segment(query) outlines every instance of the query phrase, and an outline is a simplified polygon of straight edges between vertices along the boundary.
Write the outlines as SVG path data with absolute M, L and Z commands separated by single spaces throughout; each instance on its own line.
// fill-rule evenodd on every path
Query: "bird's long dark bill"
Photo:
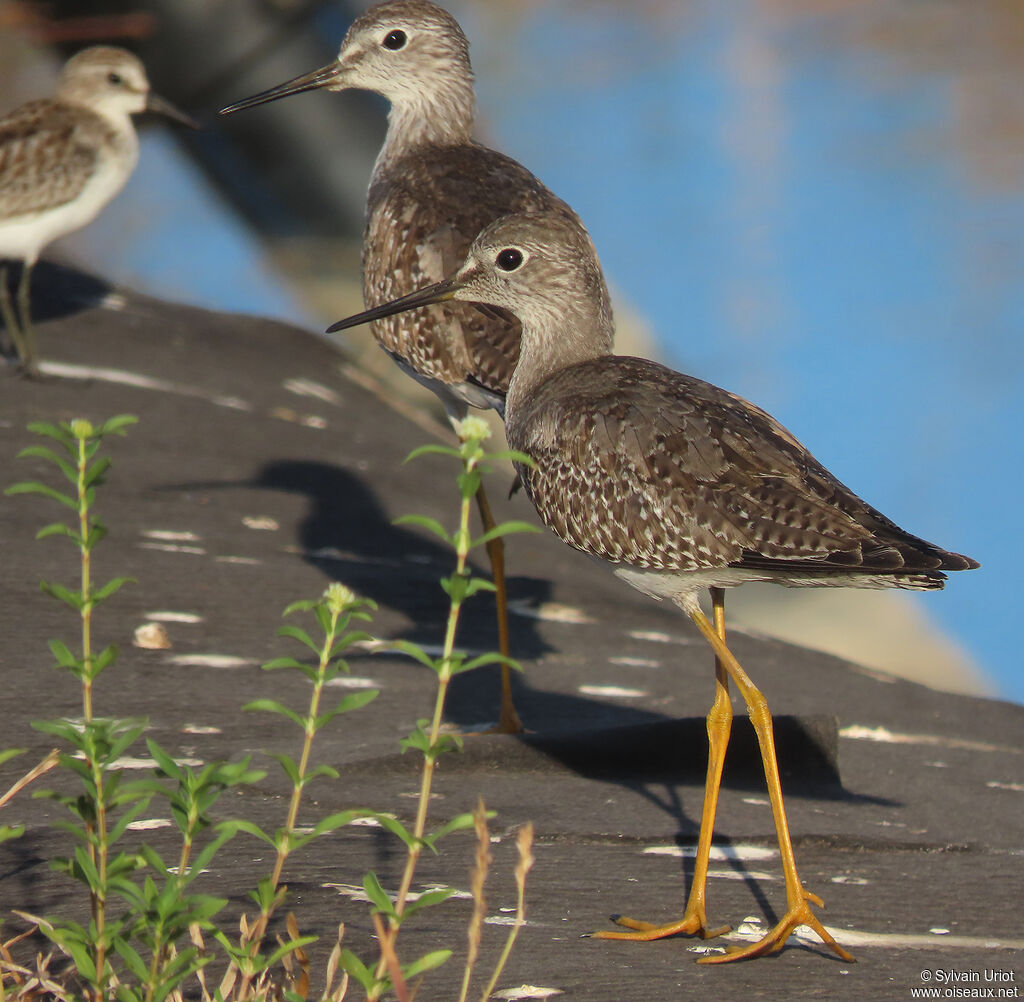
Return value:
M 448 279 L 377 307 L 334 323 L 327 329 L 327 333 L 333 333 L 367 323 L 409 310 L 453 299 L 461 284 L 454 279 Z
M 165 99 L 151 92 L 146 97 L 146 109 L 161 115 L 188 127 L 197 130 L 201 128 L 199 123 Z
M 337 62 L 332 63 L 267 90 L 239 101 L 221 109 L 219 114 L 224 115 L 296 94 L 317 89 L 329 85 L 338 75 L 340 68 Z

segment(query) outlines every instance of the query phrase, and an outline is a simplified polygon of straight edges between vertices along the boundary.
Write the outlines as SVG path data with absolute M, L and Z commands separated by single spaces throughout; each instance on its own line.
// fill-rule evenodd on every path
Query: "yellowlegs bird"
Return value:
M 424 0 L 394 0 L 373 6 L 351 25 L 334 63 L 222 109 L 223 114 L 316 88 L 338 91 L 355 88 L 374 91 L 390 101 L 387 135 L 369 183 L 363 251 L 363 294 L 368 308 L 449 276 L 465 256 L 472 241 L 484 226 L 507 213 L 538 209 L 562 214 L 581 228 L 576 214 L 516 161 L 473 141 L 474 91 L 467 39 L 455 19 L 443 9 Z M 449 301 L 412 317 L 396 317 L 373 324 L 373 336 L 407 373 L 437 394 L 453 423 L 465 416 L 468 406 L 501 409 L 519 351 L 520 325 L 509 313 Z M 509 654 L 502 540 L 496 538 L 488 547 L 497 593 L 499 646 L 503 656 Z M 512 700 L 508 667 L 502 673 L 502 698 L 499 731 L 522 730 Z M 476 497 L 485 529 L 495 525 L 482 486 Z
M 63 71 L 54 97 L 30 102 L 0 118 L 0 311 L 25 373 L 35 372 L 35 342 L 30 313 L 30 274 L 43 248 L 53 241 L 88 224 L 123 187 L 138 161 L 138 140 L 130 116 L 149 109 L 191 126 L 196 124 L 168 102 L 152 93 L 143 65 L 135 55 L 120 48 L 98 46 L 81 51 L 69 60 Z M 8 285 L 7 262 L 22 261 L 22 274 L 17 288 L 17 316 Z
M 332 331 L 412 308 L 455 299 L 486 303 L 513 312 L 522 323 L 521 355 L 507 393 L 505 416 L 509 446 L 530 456 L 535 465 L 519 467 L 519 475 L 542 520 L 568 544 L 611 564 L 618 576 L 650 597 L 673 600 L 694 622 L 716 655 L 716 695 L 707 719 L 710 755 L 693 883 L 682 919 L 662 925 L 618 917 L 628 931 L 596 933 L 598 937 L 646 940 L 682 933 L 712 936 L 728 930 L 707 927 L 706 879 L 720 778 L 732 717 L 727 682 L 731 677 L 743 697 L 758 738 L 786 880 L 787 909 L 782 919 L 757 944 L 702 960 L 719 962 L 779 951 L 795 928 L 807 924 L 843 959 L 852 959 L 824 928 L 809 906 L 823 904 L 799 880 L 783 802 L 767 703 L 725 644 L 723 589 L 758 580 L 793 587 L 838 586 L 942 589 L 946 571 L 976 568 L 977 562 L 908 534 L 841 484 L 777 421 L 741 397 L 648 360 L 612 355 L 606 350 L 612 334 L 600 269 L 589 239 L 565 216 L 545 212 L 508 216 L 482 231 L 455 277 L 333 326 Z M 714 623 L 702 612 L 697 596 L 704 587 L 712 592 Z

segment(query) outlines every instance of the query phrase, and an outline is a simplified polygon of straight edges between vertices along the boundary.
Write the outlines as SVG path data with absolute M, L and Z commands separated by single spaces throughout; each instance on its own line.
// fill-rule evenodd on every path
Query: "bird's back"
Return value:
M 565 213 L 578 222 L 575 212 L 516 161 L 476 143 L 419 147 L 378 166 L 370 185 L 363 251 L 364 300 L 370 308 L 451 276 L 461 265 L 474 238 L 487 224 L 508 213 L 544 209 Z M 499 309 L 452 301 L 408 314 L 402 314 L 374 323 L 374 336 L 383 347 L 421 377 L 445 385 L 453 394 L 479 406 L 478 389 L 499 400 L 504 396 L 519 356 L 520 322 Z
M 102 142 L 112 140 L 112 131 L 100 117 L 80 108 L 49 99 L 42 99 L 25 104 L 0 120 L 0 221 L 57 207 L 79 196 L 94 169 Z
M 974 560 L 946 551 L 904 531 L 838 481 L 779 423 L 754 405 L 713 385 L 646 360 L 607 355 L 557 371 L 529 393 L 527 401 L 508 416 L 509 445 L 530 455 L 537 465 L 519 472 L 541 517 L 565 542 L 609 561 L 655 571 L 694 572 L 715 568 L 743 572 L 735 581 L 763 579 L 791 585 L 832 584 L 940 588 L 946 572 L 979 566 Z

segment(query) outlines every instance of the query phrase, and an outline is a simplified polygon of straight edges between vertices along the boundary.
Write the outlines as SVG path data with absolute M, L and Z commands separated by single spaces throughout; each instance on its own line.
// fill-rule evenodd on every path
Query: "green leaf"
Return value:
M 359 959 L 353 952 L 344 947 L 340 952 L 339 964 L 349 975 L 357 980 L 365 992 L 369 995 L 373 989 L 376 981 L 375 977 L 367 967 Z
M 517 533 L 538 533 L 543 532 L 539 526 L 522 520 L 514 520 L 501 523 L 471 542 L 471 549 L 485 544 L 493 539 Z
M 118 650 L 117 646 L 112 644 L 103 649 L 99 654 L 95 655 L 93 659 L 92 670 L 94 677 L 110 665 L 116 660 Z
M 419 515 L 405 515 L 393 520 L 392 525 L 414 525 L 422 528 L 437 536 L 450 546 L 454 546 L 453 538 L 438 520 L 431 517 Z
M 452 603 L 457 604 L 461 604 L 467 596 L 469 585 L 469 580 L 467 576 L 463 574 L 452 574 L 451 576 L 442 578 L 440 583 L 442 588 L 449 597 Z
M 46 459 L 59 467 L 70 482 L 77 483 L 77 471 L 74 465 L 65 458 L 60 456 L 46 446 L 38 445 L 24 448 L 18 454 L 18 458 L 24 458 L 33 457 Z
M 313 650 L 319 656 L 320 650 L 320 646 L 312 640 L 306 631 L 289 624 L 279 627 L 278 632 L 279 636 L 291 638 L 296 640 Z
M 452 955 L 452 950 L 440 949 L 426 954 L 410 964 L 402 967 L 403 976 L 407 981 L 417 976 L 439 967 L 445 963 Z
M 146 738 L 146 744 L 150 755 L 156 762 L 159 769 L 164 775 L 180 784 L 185 779 L 185 774 L 170 754 L 165 751 L 154 739 Z
M 5 491 L 6 495 L 29 494 L 39 494 L 56 501 L 78 512 L 78 501 L 45 484 L 34 482 L 21 482 L 8 487 Z
M 431 842 L 435 842 L 453 832 L 472 828 L 474 824 L 474 817 L 472 813 L 468 812 L 456 816 L 436 831 L 427 836 Z M 490 819 L 496 816 L 496 811 L 485 811 L 485 818 Z
M 314 614 L 321 629 L 325 636 L 329 636 L 332 632 L 332 614 L 325 604 L 319 602 L 313 609 Z
M 85 846 L 79 845 L 74 847 L 75 869 L 80 877 L 93 890 L 102 887 L 98 871 Z
M 492 581 L 487 579 L 477 577 L 473 577 L 468 580 L 464 598 L 469 598 L 481 591 L 492 592 L 497 592 L 496 587 Z
M 112 761 L 119 757 L 127 748 L 137 740 L 148 726 L 148 718 L 124 718 L 114 721 L 118 725 L 111 735 L 111 741 L 108 753 L 109 760 Z
M 373 812 L 359 809 L 349 809 L 331 815 L 323 819 L 315 826 L 310 834 L 310 838 L 315 838 L 338 829 L 360 818 L 373 817 L 380 820 L 379 816 Z
M 282 753 L 270 753 L 272 758 L 277 760 L 293 785 L 298 786 L 302 783 L 297 764 L 291 757 Z
M 262 670 L 293 669 L 298 669 L 304 671 L 308 670 L 310 666 L 301 662 L 291 657 L 279 657 L 266 662 L 261 665 Z
M 475 669 L 490 664 L 498 663 L 505 664 L 518 671 L 522 672 L 523 668 L 519 661 L 496 653 L 488 653 L 472 659 L 459 666 L 458 671 L 459 673 Z
M 298 937 L 297 939 L 291 940 L 282 944 L 270 954 L 265 965 L 269 968 L 275 965 L 287 954 L 317 941 L 317 936 L 306 935 Z
M 114 942 L 114 949 L 137 979 L 144 984 L 149 980 L 148 966 L 139 953 L 126 941 L 121 937 L 117 937 Z
M 83 606 L 81 594 L 79 591 L 73 591 L 60 584 L 52 584 L 41 580 L 40 585 L 42 591 L 50 596 L 66 603 L 77 611 L 81 611 Z
M 107 837 L 110 844 L 117 842 L 127 829 L 128 825 L 148 806 L 151 798 L 147 796 L 137 801 L 120 815 L 115 824 L 111 826 Z M 136 861 L 132 864 L 131 869 L 135 869 L 140 864 Z
M 267 842 L 271 847 L 276 848 L 276 843 L 274 839 L 254 823 L 246 820 L 237 819 L 229 823 L 234 826 L 235 830 L 245 832 L 258 838 L 263 841 Z
M 104 473 L 109 469 L 111 462 L 110 457 L 103 457 L 86 469 L 83 480 L 84 486 L 90 486 L 99 482 Z
M 6 841 L 19 838 L 23 835 L 26 829 L 24 825 L 18 825 L 12 826 L 4 825 L 0 825 L 0 844 Z
M 66 645 L 58 639 L 50 639 L 49 644 L 50 648 L 57 662 L 59 667 L 74 669 L 80 667 L 80 662 Z
M 435 672 L 439 670 L 439 662 L 431 658 L 417 645 L 405 640 L 398 640 L 386 645 L 389 649 L 404 653 Z
M 489 455 L 490 460 L 500 461 L 505 460 L 532 468 L 535 466 L 534 460 L 527 454 L 520 451 L 512 450 L 499 451 Z
M 420 909 L 427 908 L 442 903 L 456 893 L 455 888 L 444 888 L 422 893 L 415 900 L 408 903 L 403 913 L 403 921 Z
M 61 523 L 52 523 L 37 531 L 35 538 L 38 541 L 56 535 L 62 535 L 71 538 L 77 545 L 81 545 L 81 537 L 79 533 L 65 524 Z
M 316 778 L 324 776 L 333 779 L 337 779 L 340 775 L 337 769 L 326 764 L 319 764 L 314 767 L 308 768 L 303 781 L 304 786 Z
M 92 954 L 93 944 L 68 938 L 66 934 L 52 935 L 44 929 L 44 932 L 70 954 L 80 977 L 85 981 L 91 983 L 95 982 L 96 969 Z M 82 936 L 84 941 L 85 934 L 83 929 Z
M 330 711 L 318 719 L 318 723 L 321 721 L 325 722 L 338 714 L 347 712 L 361 708 L 376 699 L 379 694 L 380 690 L 368 690 L 355 691 L 347 695 Z
M 427 444 L 419 447 L 413 450 L 408 454 L 403 462 L 407 463 L 423 456 L 428 455 L 440 455 L 447 456 L 459 459 L 461 455 L 460 451 L 454 448 L 437 444 Z
M 68 427 L 64 425 L 56 425 L 43 422 L 32 422 L 27 425 L 27 429 L 34 434 L 51 438 L 61 443 L 66 449 L 71 450 L 74 444 L 74 439 Z
M 85 542 L 85 548 L 89 550 L 93 549 L 107 534 L 106 526 L 98 521 L 93 521 L 89 527 Z M 91 506 L 94 500 L 90 497 L 87 497 L 87 504 Z
M 457 478 L 457 482 L 461 496 L 465 499 L 469 499 L 475 496 L 480 488 L 482 480 L 480 473 L 475 471 L 465 471 L 459 474 Z
M 208 868 L 210 863 L 219 850 L 241 830 L 235 822 L 226 822 L 218 825 L 215 836 L 190 862 L 187 874 L 179 874 L 179 878 L 189 882 L 201 874 L 203 870 Z
M 374 910 L 389 917 L 397 917 L 393 904 L 374 873 L 370 871 L 364 876 L 363 887 L 369 899 L 374 906 Z
M 279 702 L 271 699 L 258 699 L 242 706 L 243 711 L 262 711 L 275 713 L 286 717 L 305 730 L 306 720 L 293 710 Z
M 33 729 L 53 736 L 62 738 L 77 747 L 81 742 L 81 726 L 74 720 L 52 720 L 32 721 L 30 725 Z
M 135 416 L 127 414 L 117 415 L 105 421 L 95 433 L 96 437 L 101 437 L 111 434 L 115 434 L 124 435 L 128 427 L 138 423 L 139 419 Z
M 295 612 L 300 611 L 304 612 L 313 609 L 317 604 L 317 600 L 299 600 L 288 605 L 282 613 L 282 617 L 287 616 Z
M 409 848 L 413 848 L 417 843 L 416 837 L 410 832 L 406 828 L 398 819 L 390 815 L 379 813 L 373 813 L 370 815 L 377 820 L 383 828 L 400 838 Z
M 107 582 L 103 587 L 93 591 L 92 596 L 94 602 L 102 601 L 118 591 L 123 585 L 130 582 L 135 583 L 136 579 L 132 577 L 117 577 Z

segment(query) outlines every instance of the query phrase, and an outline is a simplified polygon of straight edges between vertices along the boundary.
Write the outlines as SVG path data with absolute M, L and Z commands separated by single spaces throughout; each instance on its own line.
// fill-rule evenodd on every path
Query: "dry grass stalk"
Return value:
M 517 888 L 517 907 L 515 921 L 493 974 L 481 998 L 481 1002 L 485 1002 L 492 994 L 513 947 L 519 932 L 525 922 L 525 892 L 526 878 L 535 861 L 532 851 L 534 831 L 532 822 L 527 822 L 519 831 L 517 837 L 517 850 L 519 859 L 514 871 Z
M 477 841 L 475 864 L 471 871 L 471 890 L 474 906 L 468 929 L 468 950 L 459 1002 L 465 1002 L 478 956 L 486 913 L 486 901 L 484 889 L 490 864 L 493 858 L 490 849 L 490 836 L 487 824 L 484 802 L 481 796 L 473 815 Z
M 0 799 L 0 808 L 4 805 L 26 786 L 42 775 L 54 768 L 59 763 L 59 750 L 55 748 L 51 750 L 43 760 L 13 785 Z

